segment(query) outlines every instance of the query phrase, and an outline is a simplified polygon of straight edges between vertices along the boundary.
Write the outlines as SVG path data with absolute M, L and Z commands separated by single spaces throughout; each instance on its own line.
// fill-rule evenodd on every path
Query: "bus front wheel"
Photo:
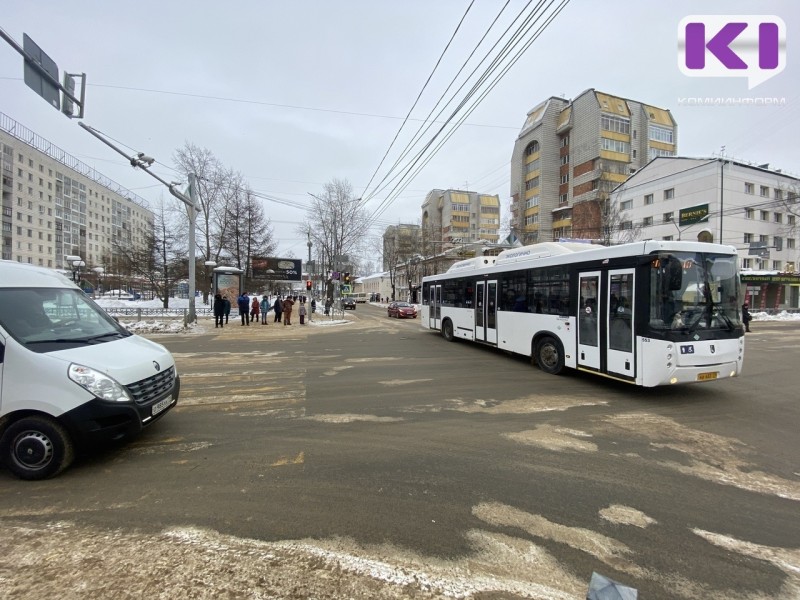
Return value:
M 552 337 L 548 336 L 543 338 L 537 343 L 535 355 L 536 361 L 540 369 L 549 374 L 558 374 L 564 369 L 564 358 L 563 349 L 559 341 Z
M 445 319 L 442 323 L 441 333 L 446 341 L 451 342 L 454 340 L 453 325 L 449 319 Z

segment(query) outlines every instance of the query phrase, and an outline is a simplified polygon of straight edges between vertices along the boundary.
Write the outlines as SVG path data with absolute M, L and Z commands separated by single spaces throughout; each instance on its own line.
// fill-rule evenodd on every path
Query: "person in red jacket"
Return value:
M 260 311 L 260 305 L 259 300 L 255 294 L 252 300 L 250 314 L 251 318 L 251 322 L 258 323 L 259 319 Z

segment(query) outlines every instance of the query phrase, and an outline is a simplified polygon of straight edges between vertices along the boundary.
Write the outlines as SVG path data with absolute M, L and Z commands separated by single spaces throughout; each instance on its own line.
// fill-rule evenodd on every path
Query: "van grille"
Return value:
M 137 404 L 143 405 L 148 403 L 163 395 L 171 389 L 174 385 L 175 371 L 174 366 L 151 377 L 133 383 L 126 386 Z

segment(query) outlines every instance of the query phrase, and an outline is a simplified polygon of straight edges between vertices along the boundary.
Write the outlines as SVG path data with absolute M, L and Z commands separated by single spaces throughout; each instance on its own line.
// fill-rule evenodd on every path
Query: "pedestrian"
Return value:
M 753 319 L 749 311 L 749 306 L 747 302 L 742 305 L 742 321 L 745 327 L 745 332 L 750 332 L 750 321 Z
M 312 298 L 310 305 L 312 314 L 315 313 L 316 309 L 316 302 L 314 298 Z
M 274 322 L 281 323 L 282 321 L 283 303 L 279 294 L 274 301 L 273 308 L 275 313 Z
M 255 294 L 252 299 L 250 314 L 252 323 L 257 323 L 260 319 L 260 305 L 259 300 Z
M 261 313 L 262 325 L 268 325 L 267 314 L 271 307 L 270 303 L 268 299 L 267 295 L 263 295 L 260 305 Z
M 237 298 L 237 303 L 241 320 L 241 326 L 249 325 L 249 313 L 250 309 L 249 304 L 249 299 L 248 295 L 244 292 Z
M 214 297 L 213 306 L 212 308 L 215 319 L 215 328 L 219 327 L 223 327 L 224 314 L 225 306 L 221 294 L 217 293 Z
M 228 324 L 230 312 L 231 312 L 231 303 L 229 299 L 228 299 L 226 294 L 222 296 L 224 307 L 225 324 Z
M 298 311 L 301 326 L 305 324 L 306 309 L 306 306 L 304 302 L 301 302 Z
M 283 307 L 284 325 L 291 325 L 291 319 L 294 301 L 291 296 L 287 296 L 287 297 L 283 302 Z

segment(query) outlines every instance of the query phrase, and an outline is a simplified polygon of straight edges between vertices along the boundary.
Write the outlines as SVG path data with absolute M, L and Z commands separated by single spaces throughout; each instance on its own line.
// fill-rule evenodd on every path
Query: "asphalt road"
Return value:
M 0 471 L 0 597 L 119 598 L 583 598 L 593 570 L 638 589 L 640 598 L 800 598 L 800 408 L 797 389 L 800 323 L 755 323 L 747 339 L 745 374 L 742 378 L 674 388 L 642 389 L 583 374 L 549 377 L 520 358 L 467 343 L 449 343 L 411 321 L 390 320 L 378 307 L 360 305 L 345 326 L 239 326 L 184 335 L 151 336 L 174 352 L 183 382 L 179 406 L 130 444 L 82 457 L 58 479 L 23 483 Z

